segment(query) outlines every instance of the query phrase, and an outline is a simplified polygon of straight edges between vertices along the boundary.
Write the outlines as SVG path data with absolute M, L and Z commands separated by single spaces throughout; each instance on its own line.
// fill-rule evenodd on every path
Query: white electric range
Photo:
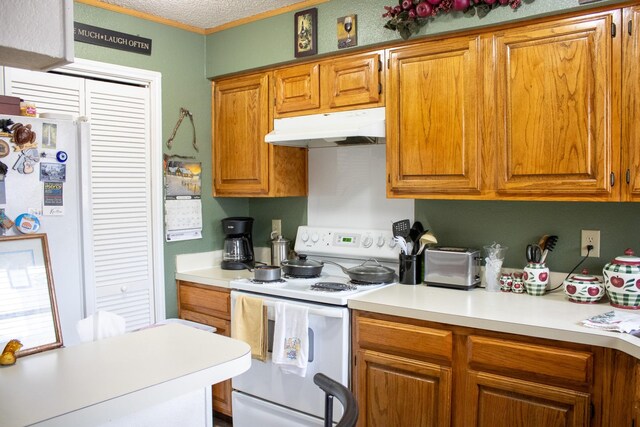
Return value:
M 307 255 L 309 259 L 325 262 L 332 261 L 348 268 L 367 262 L 369 266 L 379 263 L 397 271 L 399 248 L 393 239 L 391 230 L 365 230 L 302 226 L 298 230 L 294 247 L 296 253 Z M 337 266 L 325 263 L 319 276 L 311 278 L 295 277 L 284 275 L 279 281 L 265 282 L 248 279 L 239 279 L 231 282 L 231 288 L 254 293 L 333 305 L 346 306 L 350 297 L 386 286 L 392 283 L 365 283 L 351 281 L 348 275 Z M 330 285 L 342 283 L 343 287 Z
M 325 263 L 318 278 L 297 278 L 285 277 L 279 282 L 257 282 L 250 279 L 238 279 L 231 282 L 231 309 L 233 317 L 238 296 L 247 295 L 261 299 L 267 308 L 269 323 L 268 339 L 270 351 L 272 347 L 276 302 L 308 307 L 309 341 L 309 357 L 306 376 L 302 377 L 284 373 L 272 362 L 271 351 L 265 362 L 252 359 L 252 366 L 248 371 L 232 380 L 233 391 L 232 398 L 234 427 L 271 426 L 323 426 L 324 406 L 324 392 L 312 382 L 315 373 L 320 372 L 348 386 L 350 382 L 350 314 L 347 305 L 349 298 L 393 284 L 353 284 L 347 274 L 335 265 Z M 298 230 L 294 247 L 296 252 L 318 261 L 334 261 L 347 269 L 372 259 L 397 271 L 399 248 L 393 240 L 391 226 L 386 230 L 332 228 L 301 226 Z M 320 282 L 346 286 L 344 290 L 313 289 Z M 337 402 L 334 406 L 333 420 L 339 420 L 343 409 Z

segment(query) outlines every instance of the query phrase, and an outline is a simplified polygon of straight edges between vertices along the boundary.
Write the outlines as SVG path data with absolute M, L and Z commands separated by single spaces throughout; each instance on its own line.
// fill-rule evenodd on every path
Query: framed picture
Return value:
M 338 18 L 337 23 L 337 30 L 338 48 L 340 49 L 350 47 L 357 46 L 357 15 L 353 14 Z
M 294 55 L 296 58 L 308 56 L 317 54 L 317 8 L 313 8 L 298 12 L 294 16 L 294 40 L 295 44 L 294 49 Z
M 0 237 L 0 351 L 11 339 L 18 339 L 24 347 L 15 354 L 21 356 L 60 347 L 63 345 L 46 234 L 27 234 L 18 236 Z

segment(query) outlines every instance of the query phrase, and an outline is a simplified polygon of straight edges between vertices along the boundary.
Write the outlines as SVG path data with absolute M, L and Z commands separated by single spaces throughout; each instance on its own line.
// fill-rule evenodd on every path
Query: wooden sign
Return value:
M 151 55 L 152 41 L 153 40 L 137 36 L 110 30 L 85 24 L 74 22 L 74 40 L 80 42 L 92 44 L 110 48 L 117 49 L 147 55 Z

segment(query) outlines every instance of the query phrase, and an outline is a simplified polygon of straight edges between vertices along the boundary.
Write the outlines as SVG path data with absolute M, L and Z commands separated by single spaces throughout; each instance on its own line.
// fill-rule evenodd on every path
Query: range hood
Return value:
M 317 147 L 343 145 L 368 144 L 384 143 L 385 131 L 385 107 L 374 108 L 303 116 L 279 119 L 274 119 L 274 130 L 265 136 L 265 142 L 277 145 L 304 147 Z

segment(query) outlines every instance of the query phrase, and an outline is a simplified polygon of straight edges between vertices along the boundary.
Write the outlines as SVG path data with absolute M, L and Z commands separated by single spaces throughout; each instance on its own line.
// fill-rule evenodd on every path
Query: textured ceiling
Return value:
M 253 0 L 249 2 L 228 0 L 100 0 L 100 1 L 172 20 L 195 27 L 204 28 L 210 28 L 268 11 L 285 7 L 302 1 L 300 0 Z

